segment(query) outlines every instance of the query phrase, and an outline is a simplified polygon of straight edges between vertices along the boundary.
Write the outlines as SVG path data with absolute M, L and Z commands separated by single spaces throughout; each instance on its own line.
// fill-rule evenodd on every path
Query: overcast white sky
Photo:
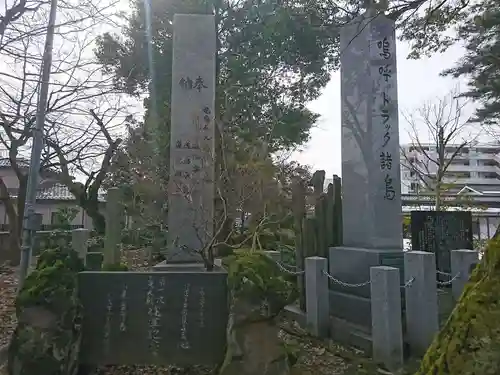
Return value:
M 457 60 L 465 53 L 461 46 L 455 46 L 443 54 L 436 55 L 429 59 L 413 60 L 406 59 L 410 47 L 404 43 L 398 42 L 397 49 L 398 79 L 398 93 L 399 111 L 410 111 L 419 107 L 425 102 L 444 96 L 459 85 L 461 90 L 466 90 L 466 81 L 439 76 L 440 72 L 447 68 L 452 67 Z M 316 127 L 311 131 L 311 139 L 301 152 L 295 152 L 291 157 L 303 164 L 311 166 L 313 170 L 322 169 L 326 171 L 327 178 L 334 174 L 341 175 L 341 159 L 340 72 L 334 72 L 331 80 L 324 90 L 322 95 L 308 106 L 313 111 L 321 115 Z M 400 134 L 400 143 L 406 143 L 410 141 L 408 133 L 409 127 L 401 114 L 399 118 Z M 471 114 L 474 109 L 474 104 L 468 104 L 464 110 L 465 115 Z

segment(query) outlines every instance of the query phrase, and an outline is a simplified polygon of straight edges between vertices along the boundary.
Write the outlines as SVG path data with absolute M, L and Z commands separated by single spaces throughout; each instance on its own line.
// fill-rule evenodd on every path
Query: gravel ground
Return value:
M 4 375 L 4 367 L 6 359 L 6 351 L 11 335 L 15 328 L 16 322 L 14 304 L 17 282 L 17 270 L 7 266 L 0 265 L 0 375 Z
M 17 283 L 17 279 L 16 270 L 10 267 L 0 266 L 0 348 L 8 344 L 11 335 L 16 325 L 16 321 L 14 307 L 14 301 Z

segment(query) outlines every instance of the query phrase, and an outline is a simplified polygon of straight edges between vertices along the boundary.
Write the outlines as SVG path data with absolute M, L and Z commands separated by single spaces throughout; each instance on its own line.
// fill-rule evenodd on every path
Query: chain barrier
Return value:
M 460 275 L 460 272 L 455 275 L 456 276 L 451 277 L 451 275 L 452 274 L 447 274 L 443 272 L 438 271 L 438 273 L 452 278 L 450 280 L 442 282 L 441 281 L 437 281 L 437 285 L 440 286 L 448 286 L 452 284 Z
M 452 275 L 452 274 L 445 272 L 437 270 L 436 269 L 436 273 L 440 275 L 451 277 Z
M 355 284 L 353 284 L 347 283 L 337 279 L 325 271 L 323 271 L 324 275 L 326 275 L 328 278 L 329 279 L 335 283 L 342 286 L 352 288 L 356 288 L 366 286 L 370 284 L 371 282 L 370 280 L 366 282 Z
M 275 261 L 275 262 L 280 269 L 282 271 L 291 275 L 297 275 L 295 276 L 301 275 L 305 273 L 305 271 L 303 270 L 298 269 L 298 267 L 285 265 L 279 262 L 280 261 Z M 295 268 L 296 269 L 295 271 L 288 269 L 291 268 Z M 289 268 L 287 268 L 288 266 Z
M 323 270 L 323 274 L 327 276 L 327 278 L 336 284 L 344 287 L 351 288 L 357 288 L 366 286 L 371 284 L 371 281 L 369 280 L 365 282 L 352 284 L 340 280 L 334 277 L 327 272 Z M 295 276 L 302 275 L 306 272 L 304 270 L 300 270 L 297 266 L 291 265 L 286 265 L 280 262 L 275 260 L 275 262 L 281 271 Z M 452 278 L 447 281 L 443 282 L 437 281 L 438 286 L 447 286 L 452 284 L 460 275 L 459 273 L 452 277 L 452 275 L 448 273 L 440 271 L 436 271 L 438 274 L 450 277 Z M 415 277 L 412 277 L 401 286 L 403 289 L 410 288 L 413 284 L 415 280 Z
M 410 278 L 404 285 L 403 285 L 400 287 L 405 289 L 407 288 L 410 288 L 413 284 L 414 280 L 415 282 L 415 277 Z

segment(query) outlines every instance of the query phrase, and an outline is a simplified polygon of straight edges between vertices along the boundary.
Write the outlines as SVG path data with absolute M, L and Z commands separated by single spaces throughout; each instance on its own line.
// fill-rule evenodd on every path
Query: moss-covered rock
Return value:
M 263 253 L 242 250 L 225 259 L 223 263 L 228 271 L 228 278 L 232 296 L 232 301 L 230 322 L 228 326 L 228 348 L 225 360 L 218 374 L 225 375 L 285 375 L 289 374 L 292 358 L 291 353 L 279 337 L 279 328 L 275 323 L 275 318 L 286 305 L 297 298 L 297 291 L 295 285 L 288 275 L 284 275 L 273 261 Z
M 295 281 L 295 276 L 284 273 L 272 259 L 263 252 L 259 251 L 252 251 L 248 249 L 236 250 L 234 254 L 223 259 L 223 265 L 227 269 L 229 286 L 237 298 L 242 298 L 260 304 L 264 301 L 269 305 L 269 310 L 268 317 L 273 316 L 280 312 L 285 306 L 293 301 L 298 297 L 298 293 Z
M 445 325 L 433 341 L 422 361 L 416 375 L 477 375 L 500 374 L 500 241 L 491 241 L 488 245 L 482 261 L 473 272 L 471 279 Z
M 70 247 L 61 247 L 56 249 L 46 250 L 39 257 L 36 268 L 26 279 L 22 289 L 16 300 L 16 313 L 18 320 L 18 324 L 11 340 L 8 356 L 8 367 L 9 375 L 74 375 L 78 370 L 78 356 L 81 332 L 81 306 L 78 299 L 77 290 L 77 273 L 83 270 L 83 264 L 76 253 Z

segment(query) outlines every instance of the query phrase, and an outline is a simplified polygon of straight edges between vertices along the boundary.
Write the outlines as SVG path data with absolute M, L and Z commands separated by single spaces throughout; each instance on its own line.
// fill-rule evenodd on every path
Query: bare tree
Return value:
M 0 52 L 2 49 L 4 36 L 6 33 L 9 27 L 11 27 L 22 17 L 27 14 L 36 12 L 45 4 L 48 2 L 36 0 L 28 1 L 30 0 L 14 0 L 12 1 L 5 1 L 3 9 L 0 10 Z
M 259 233 L 280 219 L 272 216 L 271 213 L 285 206 L 278 203 L 281 198 L 291 199 L 289 192 L 282 187 L 284 183 L 291 184 L 292 179 L 284 176 L 284 167 L 278 163 L 275 163 L 261 145 L 240 144 L 239 141 L 226 134 L 220 142 L 220 154 L 216 159 L 209 145 L 204 145 L 202 141 L 192 156 L 183 158 L 182 162 L 174 168 L 174 176 L 171 176 L 169 193 L 181 201 L 186 208 L 182 215 L 187 215 L 193 230 L 196 245 L 188 246 L 179 242 L 179 238 L 172 238 L 173 248 L 191 254 L 196 253 L 201 257 L 209 270 L 213 267 L 214 256 L 220 248 L 238 248 L 243 246 L 260 249 Z M 249 230 L 242 234 L 240 226 L 234 224 L 239 220 L 241 226 L 248 216 L 252 217 Z M 215 214 L 211 204 L 214 199 L 220 202 L 219 212 Z M 213 183 L 213 190 L 207 187 L 207 176 Z M 210 168 L 220 171 L 215 176 L 211 176 Z M 221 163 L 215 168 L 214 163 Z
M 72 2 L 67 0 L 59 2 L 58 13 L 58 22 L 54 47 L 51 78 L 44 134 L 45 145 L 42 157 L 41 169 L 68 186 L 84 209 L 93 212 L 88 203 L 96 197 L 110 159 L 121 142 L 118 134 L 122 131 L 119 125 L 123 122 L 125 105 L 122 98 L 115 93 L 112 80 L 101 73 L 100 66 L 93 61 L 93 43 L 98 33 L 113 21 L 113 2 L 89 0 Z M 1 38 L 2 66 L 0 73 L 0 142 L 7 149 L 10 164 L 19 181 L 19 189 L 14 197 L 0 177 L 0 199 L 5 206 L 9 221 L 12 254 L 18 254 L 19 235 L 24 207 L 27 180 L 28 162 L 22 159 L 31 147 L 32 133 L 34 126 L 40 81 L 39 74 L 42 57 L 48 11 L 46 4 L 41 2 L 39 7 L 33 9 L 29 17 L 25 14 L 11 20 Z M 87 176 L 85 198 L 72 176 Z M 98 215 L 89 214 L 93 218 L 100 222 Z M 9 257 L 16 261 L 18 257 Z
M 422 191 L 435 195 L 435 210 L 443 209 L 443 196 L 453 185 L 453 180 L 449 178 L 450 167 L 454 161 L 458 159 L 470 142 L 470 138 L 462 137 L 467 125 L 468 119 L 463 117 L 463 110 L 466 103 L 457 98 L 457 92 L 453 91 L 446 96 L 435 101 L 427 103 L 411 114 L 403 114 L 410 127 L 409 134 L 411 141 L 408 149 L 401 148 L 403 166 L 417 177 L 417 187 L 422 187 Z
M 75 197 L 79 205 L 92 220 L 94 229 L 103 236 L 105 230 L 105 218 L 100 209 L 99 202 L 104 181 L 110 171 L 112 160 L 122 142 L 121 137 L 113 137 L 109 129 L 110 124 L 114 123 L 113 127 L 118 127 L 117 122 L 118 113 L 123 109 L 119 107 L 114 109 L 109 113 L 99 116 L 94 110 L 90 110 L 92 119 L 86 128 L 84 133 L 80 134 L 80 138 L 76 138 L 69 141 L 64 141 L 54 133 L 52 137 L 46 137 L 46 142 L 49 151 L 54 153 L 57 161 L 52 162 L 58 167 L 60 181 L 67 186 L 70 191 Z M 75 180 L 75 175 L 83 176 L 84 182 Z

